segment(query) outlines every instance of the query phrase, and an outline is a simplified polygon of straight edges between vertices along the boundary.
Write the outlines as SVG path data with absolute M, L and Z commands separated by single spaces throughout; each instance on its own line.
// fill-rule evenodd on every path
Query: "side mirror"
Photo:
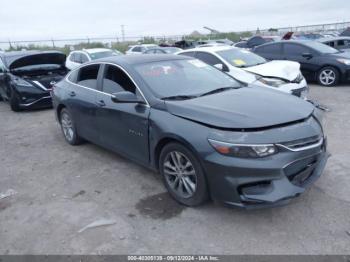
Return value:
M 128 91 L 120 91 L 122 92 L 114 93 L 112 95 L 111 100 L 116 103 L 136 103 L 142 104 L 146 103 L 135 95 L 135 94 Z
M 310 53 L 303 53 L 302 56 L 303 57 L 307 59 L 310 59 L 314 56 Z

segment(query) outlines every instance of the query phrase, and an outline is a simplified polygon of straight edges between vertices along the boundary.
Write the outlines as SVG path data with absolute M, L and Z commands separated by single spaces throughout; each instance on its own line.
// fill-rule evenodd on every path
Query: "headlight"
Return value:
M 267 78 L 261 77 L 263 78 L 259 78 L 258 81 L 266 85 L 268 85 L 274 87 L 280 87 L 282 85 L 286 84 L 286 82 L 280 79 L 272 78 Z
M 30 87 L 34 86 L 32 84 L 20 78 L 17 78 L 13 80 L 13 83 L 17 86 Z
M 341 63 L 346 65 L 350 65 L 350 60 L 348 59 L 337 59 L 337 61 Z
M 255 145 L 235 144 L 222 142 L 209 139 L 209 143 L 212 145 L 215 150 L 221 154 L 234 157 L 247 158 L 259 158 L 264 157 L 275 154 L 278 152 L 277 147 L 272 144 L 259 144 Z

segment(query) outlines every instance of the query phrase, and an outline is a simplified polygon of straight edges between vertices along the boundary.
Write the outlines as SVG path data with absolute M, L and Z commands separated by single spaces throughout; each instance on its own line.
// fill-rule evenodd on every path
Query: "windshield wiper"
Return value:
M 238 89 L 242 87 L 234 87 L 230 86 L 228 87 L 223 87 L 216 89 L 213 90 L 202 94 L 201 93 L 200 97 L 213 94 L 222 92 L 227 90 L 234 89 Z
M 199 96 L 191 95 L 174 95 L 176 96 L 172 96 L 160 98 L 163 100 L 183 100 L 192 99 L 197 97 Z

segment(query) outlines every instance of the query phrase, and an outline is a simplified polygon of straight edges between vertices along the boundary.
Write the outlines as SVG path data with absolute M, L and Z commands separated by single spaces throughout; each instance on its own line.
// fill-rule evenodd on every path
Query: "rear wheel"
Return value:
M 318 74 L 318 83 L 322 85 L 323 86 L 334 86 L 338 84 L 340 75 L 338 70 L 336 68 L 329 66 L 328 66 L 321 69 Z
M 21 109 L 19 103 L 20 105 L 20 101 L 17 95 L 13 92 L 12 93 L 10 99 L 10 104 L 11 110 L 15 112 L 19 112 Z
M 69 111 L 65 108 L 61 110 L 60 115 L 60 123 L 62 131 L 66 141 L 70 144 L 72 145 L 76 145 L 81 144 L 82 140 L 77 133 L 74 121 L 73 120 Z
M 164 147 L 161 153 L 159 167 L 166 187 L 173 198 L 180 203 L 189 206 L 197 206 L 207 201 L 209 197 L 205 175 L 198 160 L 192 152 L 182 145 L 177 143 L 170 143 Z

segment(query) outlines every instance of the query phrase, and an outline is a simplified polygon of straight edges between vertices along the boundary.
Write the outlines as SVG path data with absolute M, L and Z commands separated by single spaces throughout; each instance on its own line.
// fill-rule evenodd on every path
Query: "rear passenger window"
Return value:
M 255 50 L 257 53 L 270 54 L 277 54 L 281 53 L 281 45 L 279 44 L 268 44 L 270 45 L 259 46 L 255 48 Z
M 142 51 L 140 46 L 136 46 L 138 47 L 134 47 L 132 51 L 135 52 L 141 52 Z
M 90 88 L 95 89 L 97 89 L 97 79 L 100 66 L 101 65 L 91 65 L 83 67 L 79 70 L 79 72 L 77 80 L 77 84 Z
M 184 53 L 180 54 L 182 55 L 191 57 L 195 57 L 195 52 L 186 52 Z
M 76 57 L 75 59 L 76 56 L 76 53 L 72 53 L 70 56 L 69 60 L 73 62 L 75 62 Z
M 108 65 L 106 69 L 104 78 L 103 79 L 103 92 L 110 94 L 111 94 L 123 91 L 128 91 L 134 93 L 136 92 L 136 88 L 133 82 L 132 81 L 122 70 L 115 66 Z
M 301 45 L 295 44 L 284 44 L 284 53 L 290 55 L 302 55 L 304 53 L 310 52 L 309 49 Z

